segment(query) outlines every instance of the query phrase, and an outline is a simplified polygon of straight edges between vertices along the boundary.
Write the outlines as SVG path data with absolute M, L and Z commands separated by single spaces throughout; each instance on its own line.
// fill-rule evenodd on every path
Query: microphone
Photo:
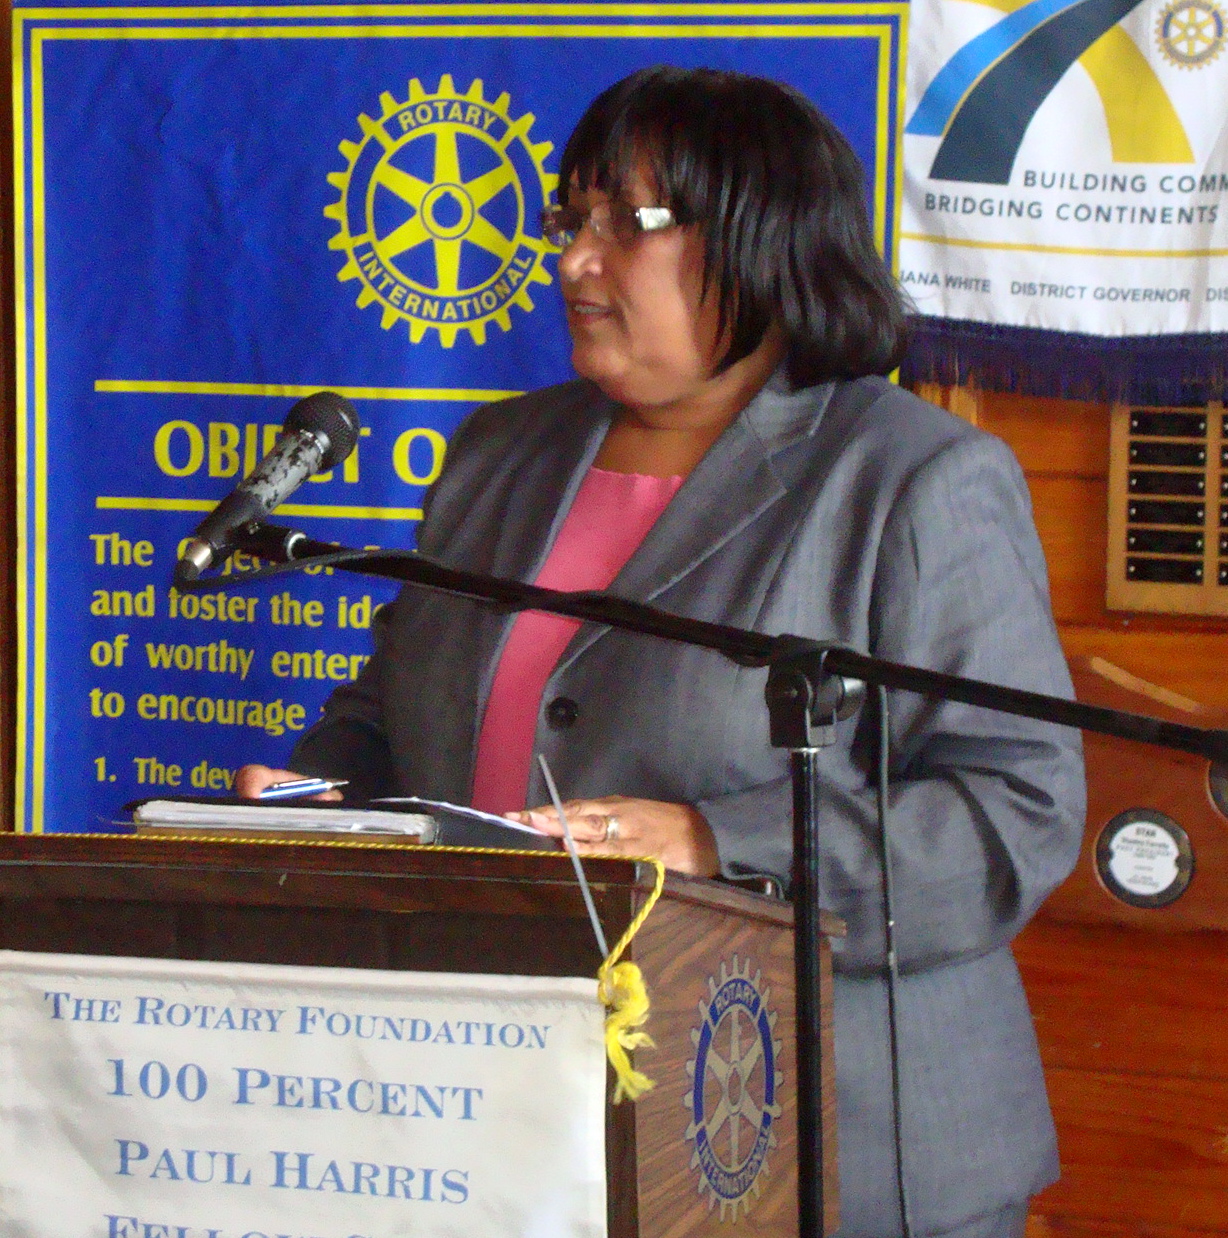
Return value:
M 289 412 L 278 440 L 260 463 L 197 527 L 182 553 L 175 573 L 180 580 L 194 580 L 206 569 L 225 560 L 238 544 L 237 533 L 265 519 L 312 475 L 332 469 L 347 458 L 357 443 L 359 428 L 358 416 L 350 401 L 333 392 L 320 391 L 297 402 Z

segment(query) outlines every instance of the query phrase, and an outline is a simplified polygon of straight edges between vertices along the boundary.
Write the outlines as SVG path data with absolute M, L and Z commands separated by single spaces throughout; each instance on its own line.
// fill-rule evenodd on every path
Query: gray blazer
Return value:
M 612 592 L 686 615 L 762 631 L 838 640 L 889 659 L 1058 695 L 1071 690 L 1049 609 L 1046 572 L 1021 471 L 1005 445 L 882 380 L 866 379 L 790 392 L 775 378 L 713 445 L 611 587 Z M 1079 736 L 1059 728 L 893 692 L 891 696 L 892 845 L 901 969 L 902 1111 L 914 1233 L 938 1235 L 1035 1193 L 1057 1176 L 1056 1148 L 1031 1021 L 1008 943 L 1076 861 L 1085 805 Z M 587 625 L 576 634 L 548 682 L 535 738 L 566 796 L 630 795 L 697 804 L 713 828 L 725 873 L 790 871 L 790 796 L 786 754 L 769 747 L 763 670 L 738 667 L 715 653 Z M 358 680 L 333 694 L 323 719 L 297 746 L 293 768 L 352 779 L 359 791 L 414 793 L 466 803 L 472 783 L 475 741 L 498 656 L 513 620 L 462 600 L 406 589 L 377 634 L 375 655 Z M 886 1023 L 880 853 L 870 774 L 872 711 L 864 711 L 823 755 L 822 903 L 847 921 L 850 935 L 837 959 L 836 1043 L 843 1238 L 898 1234 Z M 615 411 L 611 402 L 583 380 L 479 409 L 456 432 L 419 536 L 420 550 L 451 565 L 531 581 L 536 575 Z M 529 804 L 548 799 L 534 770 Z M 548 710 L 561 697 L 576 708 Z

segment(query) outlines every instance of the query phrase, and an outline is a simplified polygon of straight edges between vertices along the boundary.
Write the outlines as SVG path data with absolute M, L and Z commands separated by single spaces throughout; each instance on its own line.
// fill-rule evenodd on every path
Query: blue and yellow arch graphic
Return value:
M 1119 22 L 1139 5 L 1140 0 L 976 0 L 1007 15 L 959 49 L 935 76 L 905 129 L 908 134 L 943 137 L 929 174 L 935 179 L 997 184 L 1008 184 L 1016 154 L 1034 114 L 1067 71 L 1076 61 L 1088 72 L 1104 107 L 1114 162 L 1193 162 L 1193 153 L 1180 118 L 1151 67 Z

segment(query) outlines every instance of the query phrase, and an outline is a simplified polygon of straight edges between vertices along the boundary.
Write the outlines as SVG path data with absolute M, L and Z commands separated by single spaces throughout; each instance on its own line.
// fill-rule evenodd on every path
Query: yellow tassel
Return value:
M 604 1028 L 604 1034 L 607 1056 L 616 1074 L 616 1085 L 613 1100 L 616 1105 L 625 1097 L 634 1101 L 643 1093 L 655 1086 L 655 1082 L 632 1066 L 628 1052 L 639 1047 L 654 1047 L 654 1042 L 647 1033 L 639 1030 L 647 1020 L 650 1004 L 641 971 L 635 963 L 624 962 L 611 967 L 604 963 L 598 973 L 600 998 L 608 1011 Z
M 613 1103 L 618 1104 L 626 1097 L 633 1101 L 656 1085 L 654 1081 L 633 1067 L 629 1054 L 638 1047 L 655 1047 L 652 1038 L 642 1030 L 650 1012 L 650 1001 L 641 971 L 633 962 L 617 962 L 646 919 L 662 892 L 664 881 L 664 867 L 658 860 L 650 859 L 655 869 L 654 889 L 598 971 L 599 997 L 607 1009 L 604 1032 L 607 1057 L 615 1072 L 616 1082 Z

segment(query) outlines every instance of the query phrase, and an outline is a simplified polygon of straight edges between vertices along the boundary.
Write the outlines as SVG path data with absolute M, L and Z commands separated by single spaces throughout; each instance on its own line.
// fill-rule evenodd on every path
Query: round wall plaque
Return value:
M 1194 870 L 1194 857 L 1187 833 L 1170 818 L 1155 809 L 1131 809 L 1116 816 L 1107 823 L 1096 840 L 1095 859 L 1097 872 L 1106 890 L 1122 901 L 1135 907 L 1156 908 L 1168 906 L 1182 895 L 1190 883 Z
M 1228 766 L 1221 764 L 1211 763 L 1208 769 L 1208 780 L 1211 797 L 1216 807 L 1223 815 L 1228 816 Z

